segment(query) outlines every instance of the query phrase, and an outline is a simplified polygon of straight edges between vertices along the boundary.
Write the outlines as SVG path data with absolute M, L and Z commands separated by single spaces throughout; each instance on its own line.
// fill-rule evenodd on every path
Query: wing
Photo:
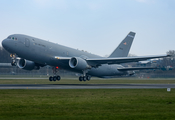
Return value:
M 85 60 L 87 61 L 89 65 L 94 66 L 100 66 L 102 64 L 119 64 L 124 63 L 135 62 L 142 61 L 150 59 L 159 58 L 168 57 L 171 55 L 161 55 L 157 56 L 147 56 L 133 57 L 124 57 L 110 58 L 90 58 Z
M 103 64 L 118 64 L 132 62 L 136 62 L 145 60 L 150 59 L 159 58 L 168 57 L 171 55 L 158 55 L 156 56 L 148 56 L 132 57 L 125 57 L 109 58 L 90 58 L 84 59 L 88 64 L 89 65 L 93 67 L 97 67 L 102 65 Z M 58 57 L 56 56 L 55 58 L 61 61 L 65 61 L 67 62 L 72 58 L 70 57 Z

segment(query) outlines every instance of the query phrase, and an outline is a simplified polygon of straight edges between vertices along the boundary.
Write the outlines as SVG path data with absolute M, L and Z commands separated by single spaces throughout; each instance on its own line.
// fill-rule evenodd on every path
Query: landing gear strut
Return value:
M 49 81 L 54 81 L 58 80 L 58 82 L 61 78 L 58 74 L 57 76 L 58 68 L 56 67 L 54 67 L 52 68 L 54 76 L 51 76 L 49 77 Z
M 16 66 L 17 65 L 16 60 L 16 55 L 15 54 L 11 54 L 10 56 L 12 59 L 11 64 L 12 66 Z

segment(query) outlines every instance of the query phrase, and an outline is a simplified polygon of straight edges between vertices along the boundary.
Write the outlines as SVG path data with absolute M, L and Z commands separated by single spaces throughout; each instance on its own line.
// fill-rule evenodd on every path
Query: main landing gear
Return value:
M 81 76 L 79 77 L 79 81 L 84 81 L 88 80 L 88 82 L 91 78 L 91 76 L 87 75 L 88 70 L 83 70 L 83 76 Z
M 58 75 L 56 75 L 58 71 L 58 67 L 54 67 L 52 68 L 54 76 L 50 76 L 49 79 L 49 81 L 54 81 L 59 80 L 57 81 L 61 80 L 61 77 Z

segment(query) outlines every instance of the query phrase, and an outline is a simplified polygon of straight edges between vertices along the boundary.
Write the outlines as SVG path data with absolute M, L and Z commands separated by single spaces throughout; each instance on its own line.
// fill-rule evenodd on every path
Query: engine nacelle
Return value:
M 83 59 L 79 57 L 72 57 L 69 61 L 69 66 L 72 68 L 79 70 L 84 70 L 88 68 L 89 68 L 89 66 L 86 61 L 86 60 Z
M 39 66 L 36 66 L 34 62 L 32 61 L 31 61 L 24 59 L 19 59 L 17 63 L 18 67 L 22 69 L 29 70 L 33 70 L 34 69 L 38 70 L 39 68 Z

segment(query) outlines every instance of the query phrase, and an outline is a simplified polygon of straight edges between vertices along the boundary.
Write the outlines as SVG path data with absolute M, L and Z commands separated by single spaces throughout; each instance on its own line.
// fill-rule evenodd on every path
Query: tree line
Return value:
M 163 58 L 162 62 L 162 66 L 170 66 L 175 67 L 175 50 L 170 50 L 166 52 L 169 56 L 170 55 L 172 56 L 170 57 Z

